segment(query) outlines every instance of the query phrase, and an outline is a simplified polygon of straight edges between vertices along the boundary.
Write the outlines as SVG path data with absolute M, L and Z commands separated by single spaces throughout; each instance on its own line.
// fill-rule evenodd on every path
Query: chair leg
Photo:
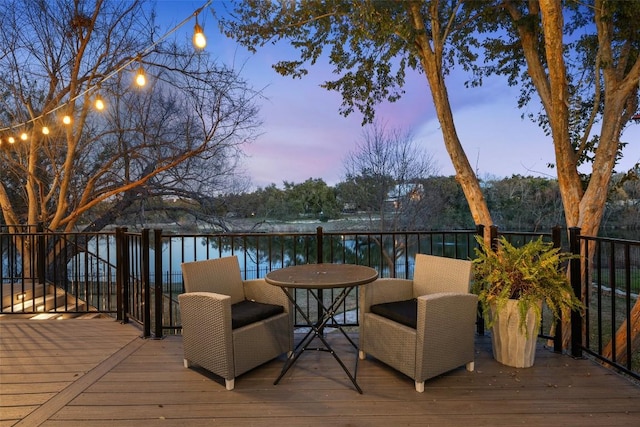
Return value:
M 365 360 L 366 358 L 366 354 L 365 352 L 360 350 L 359 353 L 359 359 L 361 360 Z
M 183 363 L 185 368 L 189 368 L 190 366 L 190 362 L 185 358 L 184 360 L 183 358 Z
M 234 389 L 234 385 L 235 379 L 225 379 L 225 383 L 226 389 L 230 391 Z
M 470 372 L 473 372 L 474 370 L 474 361 L 473 361 L 466 363 L 466 370 Z
M 417 392 L 422 393 L 424 392 L 424 381 L 421 382 L 415 381 L 415 388 Z

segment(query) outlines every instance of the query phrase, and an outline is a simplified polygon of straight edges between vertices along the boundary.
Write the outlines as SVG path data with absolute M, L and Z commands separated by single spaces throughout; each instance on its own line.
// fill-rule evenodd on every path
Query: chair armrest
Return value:
M 465 364 L 469 366 L 473 363 L 475 353 L 474 346 L 475 324 L 477 312 L 477 295 L 467 293 L 448 293 L 432 293 L 418 298 L 418 320 L 416 334 L 416 381 L 420 382 Z
M 281 288 L 269 284 L 263 279 L 252 279 L 243 281 L 244 290 L 246 299 L 264 303 L 266 303 L 283 306 L 286 312 L 288 313 L 292 312 L 292 304 Z
M 455 333 L 452 329 L 464 328 L 470 324 L 474 325 L 476 320 L 478 295 L 467 293 L 457 293 L 445 292 L 426 295 L 418 297 L 418 313 L 417 326 L 418 334 L 423 334 L 426 327 L 433 330 L 447 330 Z
M 234 377 L 233 364 L 233 349 L 231 311 L 231 296 L 207 292 L 192 292 L 178 295 L 182 328 L 183 344 L 185 359 L 195 363 L 227 379 Z
M 219 325 L 219 327 L 227 327 L 231 331 L 231 300 L 230 296 L 211 292 L 192 292 L 178 295 L 180 307 L 180 314 L 183 328 L 193 326 L 204 323 L 213 323 Z
M 369 284 L 360 286 L 360 308 L 363 313 L 370 312 L 371 305 L 388 302 L 407 300 L 413 298 L 413 282 L 407 279 L 387 278 L 380 278 Z
M 180 303 L 184 302 L 188 302 L 192 300 L 198 300 L 204 298 L 211 300 L 210 303 L 217 305 L 231 307 L 230 296 L 218 293 L 210 292 L 186 292 L 188 293 L 179 294 L 178 297 Z

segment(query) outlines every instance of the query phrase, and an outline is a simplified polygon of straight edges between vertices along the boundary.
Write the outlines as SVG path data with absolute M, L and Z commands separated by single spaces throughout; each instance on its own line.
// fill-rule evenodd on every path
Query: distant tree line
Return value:
M 321 179 L 311 179 L 299 184 L 285 182 L 282 190 L 274 184 L 256 191 L 221 196 L 218 205 L 223 207 L 223 215 L 232 218 L 252 218 L 258 221 L 278 220 L 283 221 L 306 219 L 325 220 L 338 219 L 353 215 L 367 215 L 384 229 L 411 229 L 415 230 L 436 229 L 467 229 L 475 227 L 466 199 L 455 177 L 435 176 L 418 180 L 414 184 L 420 188 L 420 194 L 396 198 L 393 193 L 394 183 L 390 180 L 382 191 L 371 181 L 370 192 L 363 192 L 372 196 L 377 192 L 387 195 L 384 199 L 359 196 L 353 179 L 341 182 L 331 188 Z M 482 187 L 496 225 L 505 230 L 545 231 L 554 226 L 565 224 L 564 213 L 557 180 L 538 177 L 515 175 L 511 177 L 482 181 Z M 606 212 L 604 227 L 640 229 L 640 181 L 624 181 L 612 187 Z M 397 209 L 393 202 L 403 204 L 402 219 L 381 223 L 379 213 L 385 212 L 392 217 Z M 367 179 L 360 177 L 360 184 Z
M 433 176 L 417 180 L 407 187 L 419 190 L 399 195 L 393 191 L 397 186 L 392 179 L 386 179 L 384 188 L 366 177 L 349 178 L 331 187 L 321 178 L 310 178 L 301 183 L 284 182 L 281 188 L 273 184 L 253 191 L 233 192 L 211 197 L 206 202 L 180 198 L 140 197 L 121 216 L 116 224 L 136 228 L 160 226 L 173 223 L 183 229 L 212 225 L 221 230 L 238 229 L 230 225 L 239 220 L 246 220 L 247 227 L 258 226 L 263 223 L 307 220 L 320 222 L 355 217 L 367 220 L 366 227 L 372 230 L 398 231 L 407 230 L 441 230 L 470 229 L 475 227 L 464 193 L 454 176 Z M 482 187 L 496 225 L 502 230 L 547 231 L 555 225 L 566 226 L 557 180 L 548 178 L 514 175 L 507 178 L 493 178 L 482 181 Z M 640 230 L 640 180 L 620 180 L 618 175 L 610 191 L 603 224 L 604 228 Z M 102 203 L 95 212 L 91 212 L 84 218 L 90 222 L 92 215 L 100 216 L 99 209 L 110 209 Z

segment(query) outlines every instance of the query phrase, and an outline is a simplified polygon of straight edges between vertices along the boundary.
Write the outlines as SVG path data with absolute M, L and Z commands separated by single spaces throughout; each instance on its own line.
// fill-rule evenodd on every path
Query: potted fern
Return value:
M 563 267 L 572 256 L 540 238 L 532 240 L 521 246 L 515 247 L 503 236 L 499 238 L 497 251 L 493 251 L 484 241 L 481 236 L 476 236 L 479 246 L 475 249 L 473 290 L 478 296 L 487 326 L 492 332 L 492 342 L 494 358 L 499 362 L 506 365 L 521 368 L 532 366 L 534 362 L 536 343 L 540 328 L 542 316 L 542 303 L 546 304 L 555 319 L 559 319 L 563 310 L 581 309 L 582 304 L 575 296 Z

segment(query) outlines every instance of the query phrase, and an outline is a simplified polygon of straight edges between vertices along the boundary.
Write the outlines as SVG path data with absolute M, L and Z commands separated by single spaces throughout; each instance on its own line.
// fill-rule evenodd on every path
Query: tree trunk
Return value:
M 409 14 L 412 20 L 416 35 L 415 42 L 419 57 L 430 88 L 437 116 L 442 130 L 445 146 L 456 172 L 456 180 L 461 186 L 467 201 L 475 224 L 482 224 L 488 227 L 493 224 L 487 204 L 474 171 L 468 160 L 457 134 L 442 70 L 443 56 L 443 45 L 445 41 L 435 38 L 440 36 L 437 6 L 437 1 L 431 6 L 436 9 L 431 12 L 431 21 L 433 38 L 429 40 L 424 24 L 425 17 L 420 13 L 421 3 L 412 1 L 408 6 Z
M 554 145 L 559 187 L 563 202 L 567 227 L 581 227 L 581 234 L 597 236 L 604 210 L 608 188 L 615 162 L 621 129 L 619 118 L 623 115 L 625 100 L 634 92 L 630 90 L 620 90 L 619 74 L 611 66 L 604 69 L 605 95 L 602 127 L 589 184 L 585 191 L 577 169 L 580 153 L 573 147 L 569 132 L 569 98 L 567 74 L 564 58 L 563 24 L 563 14 L 562 3 L 558 0 L 540 0 L 536 10 L 536 3 L 529 3 L 531 16 L 540 14 L 540 23 L 545 45 L 546 67 L 538 53 L 536 29 L 523 20 L 520 10 L 512 2 L 505 2 L 504 7 L 510 14 L 515 23 L 519 23 L 518 32 L 528 66 L 528 72 L 539 95 L 548 118 Z M 603 63 L 613 64 L 611 53 L 607 48 L 611 43 L 607 21 L 600 15 L 607 12 L 600 7 L 596 7 L 596 17 L 600 46 L 603 51 Z M 570 329 L 567 324 L 563 329 L 563 347 L 568 346 Z
M 615 347 L 616 351 L 614 357 L 613 350 L 613 339 L 607 344 L 603 350 L 603 356 L 616 362 L 623 365 L 628 363 L 627 354 L 627 321 L 625 320 L 617 331 L 615 337 Z M 630 314 L 631 324 L 631 353 L 633 354 L 640 346 L 640 300 L 637 300 L 632 309 Z

